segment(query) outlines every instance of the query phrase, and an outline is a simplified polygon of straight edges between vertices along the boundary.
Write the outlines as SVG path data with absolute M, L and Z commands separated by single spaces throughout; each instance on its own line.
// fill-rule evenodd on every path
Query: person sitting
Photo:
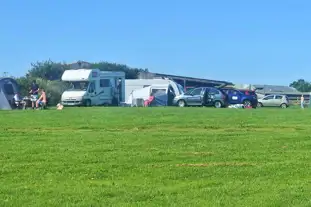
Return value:
M 152 93 L 151 95 L 148 99 L 144 101 L 144 105 L 145 107 L 149 107 L 155 98 Z
M 18 92 L 16 92 L 13 98 L 13 100 L 17 109 L 18 108 L 21 106 L 21 101 L 20 96 Z
M 39 106 L 45 107 L 47 102 L 46 94 L 44 90 L 45 89 L 40 89 L 41 94 L 40 98 L 36 101 L 36 107 L 38 110 Z

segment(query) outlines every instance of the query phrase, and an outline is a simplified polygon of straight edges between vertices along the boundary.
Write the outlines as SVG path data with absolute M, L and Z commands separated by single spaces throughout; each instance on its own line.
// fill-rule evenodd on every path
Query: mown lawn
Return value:
M 189 108 L 66 108 L 62 111 L 51 110 L 41 111 L 0 111 L 0 206 L 154 206 L 311 206 L 311 109 L 259 109 L 253 110 Z

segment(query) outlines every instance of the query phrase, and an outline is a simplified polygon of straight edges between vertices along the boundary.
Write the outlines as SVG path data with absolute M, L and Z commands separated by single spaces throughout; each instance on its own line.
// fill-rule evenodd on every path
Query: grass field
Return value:
M 62 111 L 51 110 L 41 111 L 0 111 L 0 170 L 0 206 L 155 206 L 311 206 L 311 129 L 310 125 L 311 110 L 287 109 L 261 109 L 251 110 L 192 108 L 67 108 Z

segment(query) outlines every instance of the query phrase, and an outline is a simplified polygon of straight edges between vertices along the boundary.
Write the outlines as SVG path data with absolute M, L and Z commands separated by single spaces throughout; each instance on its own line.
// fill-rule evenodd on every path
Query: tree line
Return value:
M 68 84 L 61 81 L 61 77 L 64 71 L 71 68 L 71 64 L 68 64 L 64 62 L 56 62 L 49 60 L 45 61 L 39 61 L 35 63 L 31 63 L 31 67 L 25 75 L 16 79 L 20 87 L 20 91 L 21 95 L 28 95 L 32 81 L 35 80 L 40 88 L 44 88 L 46 90 L 49 100 L 49 104 L 56 105 L 60 101 L 61 95 L 66 88 L 68 88 Z M 88 69 L 94 69 L 96 68 L 102 71 L 121 71 L 125 72 L 126 79 L 137 79 L 140 72 L 148 72 L 148 69 L 136 68 L 132 68 L 126 65 L 122 64 L 112 63 L 102 61 L 98 62 L 90 63 Z
M 39 61 L 35 63 L 31 63 L 31 67 L 25 75 L 16 79 L 20 86 L 21 94 L 24 95 L 28 95 L 30 88 L 31 83 L 34 79 L 38 83 L 40 87 L 45 89 L 47 92 L 49 100 L 49 104 L 54 105 L 58 103 L 64 90 L 69 87 L 67 84 L 61 81 L 61 77 L 64 71 L 71 68 L 71 64 L 68 64 L 64 62 L 55 62 L 51 60 L 45 61 Z M 89 64 L 89 68 L 93 69 L 97 68 L 103 71 L 123 71 L 126 75 L 126 79 L 137 79 L 140 72 L 148 72 L 148 69 L 136 68 L 132 68 L 126 65 L 122 64 L 112 63 L 102 61 L 100 62 L 94 62 Z M 299 79 L 289 84 L 289 86 L 294 88 L 301 92 L 311 92 L 311 83 L 303 79 Z

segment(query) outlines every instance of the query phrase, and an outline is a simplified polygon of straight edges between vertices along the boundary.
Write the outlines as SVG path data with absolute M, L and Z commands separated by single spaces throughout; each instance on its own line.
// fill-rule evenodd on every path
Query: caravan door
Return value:
M 109 78 L 101 78 L 100 81 L 100 88 L 99 99 L 101 100 L 102 104 L 108 103 L 110 104 L 112 97 L 112 86 L 111 82 Z

